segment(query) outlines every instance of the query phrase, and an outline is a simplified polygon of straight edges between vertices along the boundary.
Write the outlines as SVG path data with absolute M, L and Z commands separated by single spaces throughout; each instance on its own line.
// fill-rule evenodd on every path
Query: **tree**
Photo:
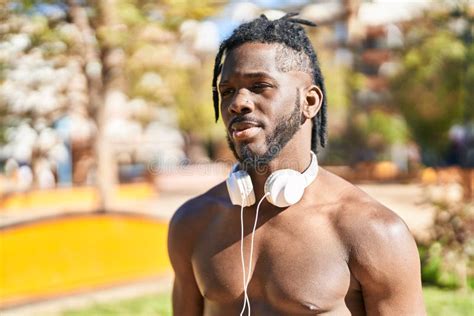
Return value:
M 19 2 L 7 1 L 6 7 L 9 14 L 25 17 L 25 21 L 32 17 L 40 16 L 43 29 L 41 34 L 34 34 L 33 45 L 43 52 L 43 43 L 57 39 L 66 49 L 60 57 L 63 61 L 74 58 L 80 61 L 80 70 L 87 80 L 87 111 L 97 127 L 95 138 L 95 149 L 97 168 L 96 179 L 100 200 L 99 210 L 109 210 L 112 192 L 117 179 L 116 163 L 110 143 L 105 134 L 105 124 L 108 117 L 107 109 L 112 105 L 126 106 L 125 101 L 132 97 L 142 97 L 151 103 L 173 107 L 179 106 L 178 89 L 174 89 L 175 94 L 168 91 L 167 86 L 176 87 L 168 80 L 168 74 L 174 73 L 173 68 L 185 69 L 189 66 L 179 64 L 173 54 L 179 44 L 176 31 L 181 22 L 189 18 L 201 18 L 215 11 L 219 6 L 212 5 L 208 0 L 199 1 L 190 6 L 184 6 L 181 2 L 167 1 L 159 2 L 140 0 L 93 0 L 89 1 L 71 0 L 26 0 Z M 144 77 L 160 76 L 164 78 L 163 88 L 152 92 L 143 90 Z M 67 39 L 62 38 L 57 25 L 74 26 L 77 34 Z M 29 120 L 30 112 L 10 113 L 21 120 Z M 45 12 L 61 12 L 52 18 L 44 18 Z M 184 82 L 183 91 L 189 90 L 189 82 Z M 8 110 L 8 101 L 4 106 L 0 106 L 0 111 Z M 5 120 L 0 123 L 0 132 L 6 125 Z M 62 107 L 59 112 L 65 111 Z
M 413 137 L 421 149 L 423 164 L 430 166 L 443 165 L 449 143 L 448 132 L 453 125 L 466 123 L 473 120 L 472 110 L 473 106 L 472 88 L 474 73 L 473 43 L 462 39 L 466 31 L 470 33 L 472 38 L 473 18 L 468 15 L 467 7 L 461 7 L 450 14 L 444 12 L 427 18 L 415 24 L 407 34 L 408 41 L 405 48 L 400 52 L 401 70 L 393 79 L 391 83 L 393 102 L 398 107 L 405 118 Z M 456 29 L 456 22 L 463 29 Z

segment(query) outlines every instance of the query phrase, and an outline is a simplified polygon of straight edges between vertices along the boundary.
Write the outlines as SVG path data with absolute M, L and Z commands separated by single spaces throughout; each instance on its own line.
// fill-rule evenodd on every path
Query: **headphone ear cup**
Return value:
M 238 171 L 237 174 L 239 187 L 241 191 L 242 192 L 243 192 L 245 207 L 250 206 L 254 204 L 256 199 L 250 175 L 247 172 L 243 171 Z
M 301 174 L 296 174 L 298 175 L 293 175 L 289 177 L 287 184 L 284 189 L 283 196 L 284 194 L 284 200 L 290 205 L 296 204 L 296 203 L 300 201 L 304 193 L 305 187 L 305 180 Z
M 275 172 L 270 175 L 265 184 L 264 190 L 267 195 L 267 200 L 272 204 L 279 207 L 286 207 L 297 203 L 303 195 L 305 187 L 305 179 L 299 172 L 289 169 L 283 169 Z
M 233 205 L 242 205 L 242 202 L 244 207 L 253 205 L 255 202 L 255 195 L 252 184 L 251 179 L 247 172 L 243 171 L 236 171 L 231 173 L 227 179 L 226 183 L 230 198 Z
M 238 183 L 236 177 L 234 173 L 231 173 L 226 180 L 226 184 L 230 199 L 232 204 L 235 205 L 241 205 L 242 201 L 242 200 Z

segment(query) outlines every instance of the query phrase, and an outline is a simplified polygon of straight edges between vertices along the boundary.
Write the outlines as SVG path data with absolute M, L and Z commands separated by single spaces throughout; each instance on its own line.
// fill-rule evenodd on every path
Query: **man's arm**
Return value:
M 416 244 L 406 225 L 398 216 L 382 206 L 371 205 L 366 217 L 362 214 L 356 222 L 360 224 L 352 226 L 353 233 L 351 234 L 354 238 L 352 244 L 349 264 L 352 272 L 361 285 L 367 315 L 426 315 L 423 299 L 420 269 L 420 262 Z
M 178 316 L 182 316 L 203 315 L 203 299 L 197 285 L 192 266 L 191 261 L 195 231 L 192 226 L 197 223 L 193 222 L 193 212 L 189 202 L 178 209 L 170 223 L 168 238 L 168 251 L 171 263 L 175 273 L 172 298 L 173 304 L 173 315 Z

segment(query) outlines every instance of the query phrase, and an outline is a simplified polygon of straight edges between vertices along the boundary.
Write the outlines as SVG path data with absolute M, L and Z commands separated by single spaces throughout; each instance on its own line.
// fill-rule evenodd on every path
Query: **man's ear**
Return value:
M 323 102 L 323 94 L 320 88 L 319 87 L 315 85 L 310 85 L 306 90 L 305 98 L 303 104 L 303 110 L 302 112 L 304 116 L 308 119 L 312 119 L 319 111 Z

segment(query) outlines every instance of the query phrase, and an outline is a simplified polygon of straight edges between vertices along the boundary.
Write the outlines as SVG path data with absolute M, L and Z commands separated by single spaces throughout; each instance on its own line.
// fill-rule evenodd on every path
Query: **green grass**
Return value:
M 433 316 L 469 316 L 474 315 L 474 292 L 464 293 L 451 290 L 444 290 L 432 287 L 424 287 L 423 291 L 424 291 L 425 304 L 427 308 L 428 315 Z
M 142 296 L 137 298 L 124 300 L 111 303 L 97 304 L 91 306 L 83 309 L 66 311 L 61 316 L 171 316 L 171 293 L 162 293 L 164 294 Z
M 124 300 L 113 303 L 101 304 L 93 305 L 84 309 L 67 311 L 62 314 L 64 316 L 167 316 L 171 316 L 170 292 L 158 295 L 148 295 L 132 299 Z M 449 290 L 443 290 L 432 287 L 424 287 L 424 294 L 425 302 L 429 316 L 467 316 L 474 315 L 474 292 L 465 293 Z

